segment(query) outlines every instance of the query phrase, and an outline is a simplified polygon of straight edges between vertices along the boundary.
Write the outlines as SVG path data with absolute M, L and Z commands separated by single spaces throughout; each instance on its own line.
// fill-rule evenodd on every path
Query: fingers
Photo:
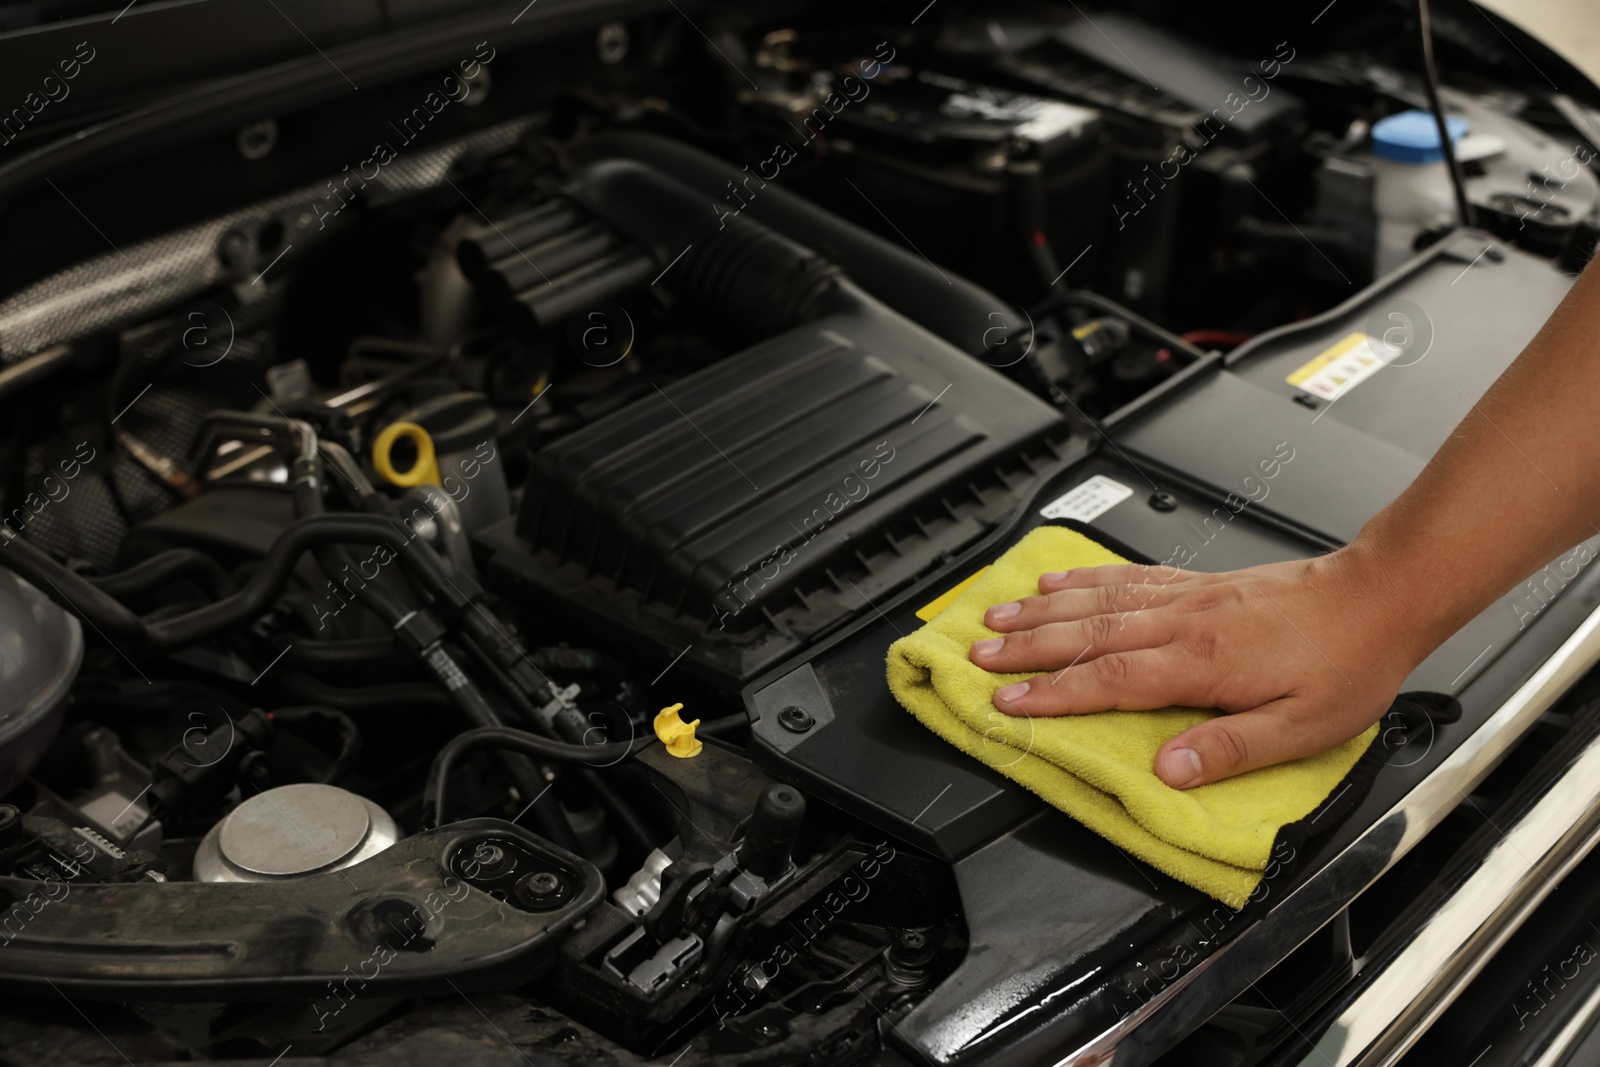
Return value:
M 1066 589 L 1080 589 L 1110 585 L 1158 585 L 1170 583 L 1181 578 L 1192 578 L 1194 574 L 1167 565 L 1116 564 L 1096 567 L 1085 567 L 1063 572 L 1050 572 L 1041 575 L 1038 583 L 1041 594 Z
M 1282 698 L 1250 711 L 1217 717 L 1190 729 L 1165 744 L 1157 754 L 1154 767 L 1156 774 L 1170 787 L 1187 789 L 1224 779 L 1258 768 L 1319 753 L 1348 738 L 1326 737 L 1305 727 L 1312 718 L 1296 698 Z
M 1027 629 L 1053 622 L 1075 621 L 1096 615 L 1118 615 L 1165 605 L 1171 601 L 1172 592 L 1165 587 L 1139 584 L 1112 584 L 1087 588 L 1061 590 L 1045 596 L 1027 597 L 1019 601 L 995 605 L 985 613 L 985 626 L 1002 634 Z
M 1081 663 L 1106 654 L 1153 648 L 1171 642 L 1175 617 L 1169 613 L 1126 612 L 1118 615 L 1100 614 L 1076 621 L 1050 623 L 973 643 L 968 655 L 973 663 L 991 672 L 1004 673 L 1057 669 L 1071 663 Z
M 1066 669 L 1044 674 L 999 689 L 994 696 L 994 706 L 1004 713 L 1020 716 L 1052 716 L 1115 710 L 1150 710 L 1174 705 L 1209 706 L 1204 697 L 1208 680 L 1190 657 L 1186 659 L 1171 645 L 1086 657 Z

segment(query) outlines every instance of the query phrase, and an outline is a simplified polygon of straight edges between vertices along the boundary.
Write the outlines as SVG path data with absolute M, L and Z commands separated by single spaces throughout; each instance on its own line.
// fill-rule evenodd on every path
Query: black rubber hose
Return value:
M 336 442 L 322 441 L 317 445 L 320 452 L 339 477 L 332 482 L 355 508 L 363 508 L 374 498 L 385 501 L 389 499 L 378 492 L 349 451 Z
M 106 575 L 89 577 L 89 581 L 104 593 L 120 599 L 137 595 L 179 580 L 190 580 L 214 599 L 222 599 L 237 592 L 236 584 L 211 556 L 193 548 L 176 548 L 158 553 L 122 571 Z
M 68 570 L 36 546 L 0 527 L 0 564 L 37 586 L 53 600 L 91 622 L 107 636 L 162 650 L 193 644 L 221 632 L 245 624 L 270 607 L 287 582 L 301 553 L 323 544 L 382 545 L 391 549 L 430 593 L 458 613 L 469 607 L 472 601 L 452 584 L 441 560 L 427 546 L 412 540 L 400 527 L 380 517 L 367 515 L 325 515 L 297 521 L 280 534 L 239 593 L 184 615 L 149 624 L 86 579 Z
M 299 699 L 353 713 L 386 713 L 402 710 L 431 713 L 450 712 L 455 706 L 442 687 L 424 682 L 384 684 L 356 687 L 334 686 L 298 671 L 273 672 L 279 688 Z
M 553 761 L 593 766 L 610 766 L 656 740 L 653 736 L 635 739 L 630 742 L 591 746 L 558 741 L 525 731 L 504 727 L 482 727 L 463 732 L 446 743 L 432 763 L 427 778 L 423 796 L 424 821 L 428 827 L 440 826 L 445 808 L 445 793 L 453 766 L 464 753 L 474 748 L 490 745 L 527 755 L 539 756 Z
M 742 713 L 736 713 L 711 720 L 703 721 L 697 729 L 698 733 L 723 739 L 730 734 L 736 734 L 749 730 L 750 724 L 747 717 Z
M 919 255 L 863 229 L 781 187 L 781 177 L 770 181 L 751 180 L 752 195 L 741 213 L 821 255 L 843 269 L 855 284 L 893 309 L 971 355 L 982 356 L 987 352 L 986 331 L 993 326 L 992 312 L 1011 313 L 1010 305 L 995 295 L 953 273 L 941 271 Z M 653 166 L 698 193 L 707 205 L 728 205 L 728 182 L 739 188 L 757 169 L 741 170 L 715 157 L 668 138 L 644 133 L 612 133 L 582 140 L 569 147 L 572 159 L 579 163 L 614 158 L 635 160 Z
M 720 221 L 705 216 L 703 201 L 690 187 L 655 168 L 633 160 L 602 160 L 581 169 L 567 185 L 565 194 L 648 248 L 654 257 L 644 277 L 682 259 L 671 284 L 678 290 L 716 312 L 717 329 L 754 340 L 767 338 L 857 302 L 839 290 L 838 268 L 802 245 L 749 218 L 737 217 Z M 538 288 L 518 299 L 544 300 L 545 288 Z
M 628 801 L 615 791 L 600 772 L 591 767 L 581 767 L 576 770 L 577 776 L 591 792 L 600 806 L 604 809 L 613 828 L 620 831 L 644 851 L 648 852 L 661 844 L 660 836 L 639 814 Z
M 29 582 L 54 601 L 88 621 L 111 640 L 119 638 L 132 642 L 146 642 L 147 634 L 143 620 L 87 579 L 65 568 L 36 546 L 0 526 L 0 565 Z
M 580 768 L 579 776 L 608 814 L 617 824 L 637 839 L 649 840 L 648 829 L 642 820 L 591 768 Z M 481 648 L 473 647 L 471 651 L 479 661 L 479 665 L 494 679 L 525 725 L 538 726 L 538 718 L 534 704 L 510 676 Z M 563 812 L 556 811 L 567 828 L 571 825 Z M 655 846 L 648 843 L 646 850 Z
M 529 807 L 544 836 L 571 851 L 578 848 L 577 838 L 554 796 L 549 793 L 547 775 L 526 759 L 507 753 L 496 753 L 497 761 L 524 797 L 530 798 Z M 421 662 L 444 686 L 454 706 L 476 727 L 491 727 L 503 725 L 498 713 L 440 642 L 418 651 Z M 291 466 L 295 511 L 303 523 L 322 515 L 322 462 L 311 443 Z M 398 629 L 414 612 L 393 598 L 374 581 L 364 581 L 355 591 L 356 597 L 374 611 L 391 629 Z M 314 553 L 320 567 L 331 581 L 337 581 L 340 570 L 348 571 L 353 560 L 341 547 L 325 546 Z M 449 586 L 448 579 L 430 548 L 421 549 Z M 379 518 L 387 530 L 393 526 Z
M 285 666 L 318 669 L 380 666 L 405 661 L 405 656 L 390 637 L 336 640 L 294 640 L 283 647 L 283 662 Z
M 534 704 L 530 697 L 495 660 L 486 650 L 474 642 L 467 641 L 466 651 L 509 703 L 518 725 L 525 728 L 534 726 L 536 721 Z
M 61 344 L 6 365 L 0 372 L 0 400 L 5 399 L 53 375 L 69 368 L 73 363 L 77 353 L 71 345 Z
M 648 824 L 595 769 L 578 767 L 578 778 L 594 796 L 615 829 L 619 829 L 647 852 L 656 845 L 656 835 Z M 480 662 L 528 725 L 539 726 L 539 717 L 533 703 L 512 678 L 481 649 L 473 648 Z M 580 720 L 576 728 L 568 722 L 563 732 L 563 719 L 559 714 L 551 726 L 558 733 L 565 733 L 567 744 L 582 744 L 582 737 L 586 736 L 586 728 Z
M 327 545 L 313 549 L 313 555 L 331 587 L 340 581 L 340 572 L 355 576 L 360 584 L 354 592 L 355 597 L 371 609 L 391 628 L 398 625 L 407 612 L 407 607 L 381 587 L 374 578 L 368 581 L 361 576 L 359 563 L 343 546 Z M 306 452 L 291 464 L 292 496 L 296 520 L 302 520 L 323 515 L 322 488 L 322 463 L 316 452 L 315 437 L 309 437 Z
M 513 752 L 500 751 L 495 753 L 496 760 L 510 777 L 522 796 L 528 799 L 528 805 L 543 834 L 550 840 L 571 851 L 578 852 L 580 847 L 572 828 L 550 788 L 549 772 L 539 769 L 529 760 Z M 480 729 L 506 729 L 498 713 L 441 643 L 422 652 L 421 660 L 445 687 L 452 701 L 466 719 Z
M 580 847 L 569 822 L 549 787 L 550 773 L 522 757 L 501 752 L 495 758 L 523 796 L 544 837 L 574 852 Z M 504 725 L 497 711 L 439 641 L 417 653 L 422 662 L 445 687 L 452 702 L 470 722 L 479 727 L 495 727 Z M 323 464 L 314 435 L 306 428 L 306 448 L 290 466 L 296 514 L 303 522 L 321 515 Z M 363 581 L 354 594 L 396 631 L 413 613 L 387 593 L 374 581 Z M 433 552 L 424 546 L 417 560 L 412 568 L 428 571 L 426 583 L 439 598 L 459 609 L 470 601 L 456 588 Z M 366 505 L 376 494 L 347 451 L 336 445 L 321 447 L 332 463 L 341 466 L 350 497 Z M 342 548 L 330 546 L 315 552 L 318 564 L 331 581 L 337 581 L 340 570 L 349 571 L 352 560 Z M 473 615 L 464 628 L 470 633 L 477 618 Z M 397 524 L 379 519 L 386 529 L 394 530 Z

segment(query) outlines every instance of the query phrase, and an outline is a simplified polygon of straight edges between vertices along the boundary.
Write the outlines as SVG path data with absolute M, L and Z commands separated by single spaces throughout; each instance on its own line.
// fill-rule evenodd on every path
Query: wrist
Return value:
M 1390 550 L 1364 533 L 1351 543 L 1313 562 L 1331 593 L 1347 605 L 1355 626 L 1359 626 L 1373 655 L 1407 674 L 1431 654 L 1458 627 L 1442 597 L 1418 595 L 1418 577 L 1399 553 Z

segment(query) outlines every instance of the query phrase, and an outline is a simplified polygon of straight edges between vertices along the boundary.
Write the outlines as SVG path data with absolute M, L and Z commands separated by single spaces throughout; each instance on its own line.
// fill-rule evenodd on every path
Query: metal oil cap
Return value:
M 266 881 L 343 869 L 379 853 L 399 839 L 398 827 L 387 813 L 368 800 L 332 785 L 305 783 L 274 788 L 246 800 L 208 833 L 194 856 L 194 876 L 197 881 L 216 882 Z

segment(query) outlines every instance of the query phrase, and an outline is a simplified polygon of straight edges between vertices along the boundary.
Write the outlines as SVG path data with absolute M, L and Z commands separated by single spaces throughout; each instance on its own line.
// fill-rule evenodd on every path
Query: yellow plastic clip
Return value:
M 405 488 L 415 487 L 423 484 L 440 485 L 440 478 L 434 445 L 431 436 L 422 426 L 409 422 L 395 422 L 386 427 L 374 441 L 372 455 L 374 467 L 379 475 L 394 485 Z M 395 444 L 402 439 L 409 441 L 415 446 L 416 459 L 407 470 L 395 469 L 392 455 Z
M 698 719 L 687 723 L 683 722 L 679 714 L 683 707 L 681 702 L 664 709 L 655 717 L 654 724 L 655 733 L 670 754 L 682 758 L 694 757 L 701 752 L 704 743 L 695 737 L 695 728 L 700 724 Z

